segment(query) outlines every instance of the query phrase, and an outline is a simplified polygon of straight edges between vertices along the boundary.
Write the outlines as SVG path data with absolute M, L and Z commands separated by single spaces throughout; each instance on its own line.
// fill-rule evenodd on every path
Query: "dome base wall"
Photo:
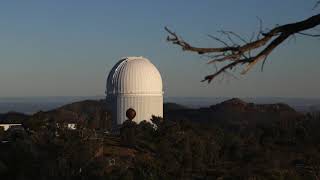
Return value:
M 112 104 L 113 110 L 112 115 L 113 113 L 113 126 L 115 127 L 122 124 L 127 119 L 126 115 L 126 111 L 130 108 L 132 108 L 136 111 L 136 115 L 134 119 L 133 120 L 134 122 L 139 123 L 144 120 L 151 122 L 152 115 L 157 116 L 163 117 L 163 96 L 161 95 L 136 96 L 125 95 L 120 95 L 116 96 L 112 96 L 110 99 Z

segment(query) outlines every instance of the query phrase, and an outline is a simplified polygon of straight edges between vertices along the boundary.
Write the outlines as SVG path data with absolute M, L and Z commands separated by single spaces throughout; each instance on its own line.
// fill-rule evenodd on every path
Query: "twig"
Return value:
M 320 34 L 311 34 L 299 32 L 297 34 L 311 37 L 320 37 Z

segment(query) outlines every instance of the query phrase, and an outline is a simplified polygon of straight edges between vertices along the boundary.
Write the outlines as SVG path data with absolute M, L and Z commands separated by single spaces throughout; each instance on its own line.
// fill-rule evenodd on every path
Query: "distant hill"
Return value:
M 283 103 L 267 104 L 259 104 L 249 103 L 237 98 L 233 98 L 205 108 L 194 109 L 175 103 L 164 103 L 164 118 L 168 120 L 190 120 L 195 122 L 218 123 L 229 122 L 254 125 L 261 124 L 265 124 L 276 121 L 289 121 L 301 118 L 302 114 L 296 111 L 288 105 Z M 88 126 L 94 128 L 98 128 L 100 127 L 110 129 L 111 127 L 111 106 L 107 104 L 105 100 L 85 100 L 61 106 L 61 107 L 48 111 L 40 111 L 30 116 L 20 113 L 13 112 L 4 114 L 0 114 L 0 122 L 21 122 L 27 119 L 35 119 L 61 121 L 73 123 L 83 123 Z
M 64 105 L 89 99 L 94 100 L 104 99 L 103 98 L 102 96 L 89 96 L 87 97 L 69 96 L 62 97 L 64 96 L 60 97 L 24 97 L 0 98 L 0 113 L 6 113 L 11 111 L 20 112 L 27 114 L 31 114 L 35 113 L 39 111 L 47 111 L 55 109 Z
M 295 120 L 302 118 L 304 115 L 296 111 L 292 108 L 286 104 L 281 103 L 271 104 L 260 104 L 248 103 L 238 98 L 234 98 L 206 108 L 192 109 L 184 109 L 169 111 L 165 113 L 165 119 L 172 120 L 189 120 L 195 122 L 207 123 L 232 124 L 238 124 L 254 126 L 261 125 L 271 124 L 271 122 L 276 122 L 285 124 L 289 126 L 294 124 L 290 124 L 295 122 Z
M 36 113 L 31 117 L 35 117 L 39 116 L 43 119 L 59 121 L 70 122 L 70 123 L 77 122 L 83 122 L 89 126 L 94 128 L 103 127 L 108 129 L 111 128 L 111 105 L 107 104 L 105 100 L 85 100 L 65 105 L 50 111 Z M 174 103 L 164 103 L 164 112 L 171 111 L 189 109 L 185 106 Z
M 21 123 L 25 120 L 29 118 L 31 116 L 22 113 L 14 112 L 7 112 L 9 113 L 1 114 L 0 115 L 0 123 Z
M 309 110 L 312 112 L 312 111 L 316 111 L 320 112 L 320 104 L 318 104 L 310 106 Z
M 100 127 L 109 129 L 111 126 L 111 114 L 107 104 L 106 104 L 105 100 L 86 100 L 78 102 L 77 102 L 65 105 L 60 107 L 56 109 L 45 112 L 40 112 L 36 113 L 31 117 L 40 117 L 44 119 L 57 121 L 58 122 L 60 121 L 72 123 L 78 123 L 80 122 L 85 124 L 90 127 L 94 128 L 98 128 Z
M 164 112 L 176 110 L 191 109 L 186 106 L 175 103 L 169 102 L 168 103 L 164 103 L 163 108 L 164 108 Z
M 224 102 L 214 105 L 210 106 L 211 109 L 215 111 L 226 112 L 266 112 L 270 113 L 277 112 L 292 112 L 292 113 L 296 112 L 295 110 L 288 105 L 283 103 L 267 104 L 260 104 L 248 103 L 238 98 L 232 98 L 232 99 L 224 101 Z
M 26 97 L 4 98 L 0 98 L 0 113 L 6 113 L 10 111 L 21 112 L 27 114 L 31 114 L 35 113 L 39 111 L 47 111 L 55 109 L 64 105 L 89 99 L 94 100 L 104 99 L 104 96 L 89 96 L 85 97 L 69 96 L 64 97 Z M 320 103 L 320 98 L 292 98 L 270 97 L 250 97 L 246 98 L 240 98 L 247 102 L 252 102 L 258 104 L 269 104 L 279 102 L 281 102 L 289 105 L 299 112 L 308 112 L 313 111 L 314 107 L 319 107 Z M 231 98 L 228 97 L 165 97 L 163 102 L 169 102 L 174 103 L 188 107 L 193 108 L 207 107 L 213 104 L 218 104 Z

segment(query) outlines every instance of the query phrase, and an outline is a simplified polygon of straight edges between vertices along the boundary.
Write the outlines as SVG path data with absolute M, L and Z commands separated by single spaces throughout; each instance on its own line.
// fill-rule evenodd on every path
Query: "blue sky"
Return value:
M 283 97 L 320 97 L 320 74 L 319 70 L 320 62 L 320 39 L 299 36 L 294 40 L 287 41 L 272 53 L 267 62 L 264 71 L 260 73 L 260 67 L 255 68 L 247 74 L 236 79 L 228 78 L 221 81 L 217 80 L 210 84 L 199 82 L 205 75 L 214 71 L 214 67 L 207 65 L 205 60 L 194 54 L 182 51 L 177 47 L 166 42 L 166 33 L 162 27 L 168 26 L 182 36 L 188 41 L 196 45 L 215 46 L 220 45 L 205 36 L 209 34 L 218 35 L 217 30 L 231 30 L 248 37 L 259 28 L 257 17 L 261 18 L 265 28 L 271 28 L 276 25 L 301 20 L 320 11 L 312 9 L 315 1 L 287 0 L 247 0 L 243 1 L 227 0 L 210 0 L 194 1 L 188 0 L 164 1 L 117 1 L 97 0 L 87 1 L 81 0 L 31 1 L 0 1 L 0 97 L 31 96 L 92 96 L 104 94 L 106 75 L 119 58 L 125 56 L 144 56 L 150 59 L 159 69 L 163 77 L 165 96 L 238 97 L 272 96 Z

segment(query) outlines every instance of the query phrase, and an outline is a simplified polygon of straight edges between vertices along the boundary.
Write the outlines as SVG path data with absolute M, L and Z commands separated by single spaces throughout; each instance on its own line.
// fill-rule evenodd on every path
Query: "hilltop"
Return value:
M 31 116 L 22 113 L 16 112 L 7 112 L 9 113 L 0 114 L 0 123 L 21 123 L 29 118 Z

